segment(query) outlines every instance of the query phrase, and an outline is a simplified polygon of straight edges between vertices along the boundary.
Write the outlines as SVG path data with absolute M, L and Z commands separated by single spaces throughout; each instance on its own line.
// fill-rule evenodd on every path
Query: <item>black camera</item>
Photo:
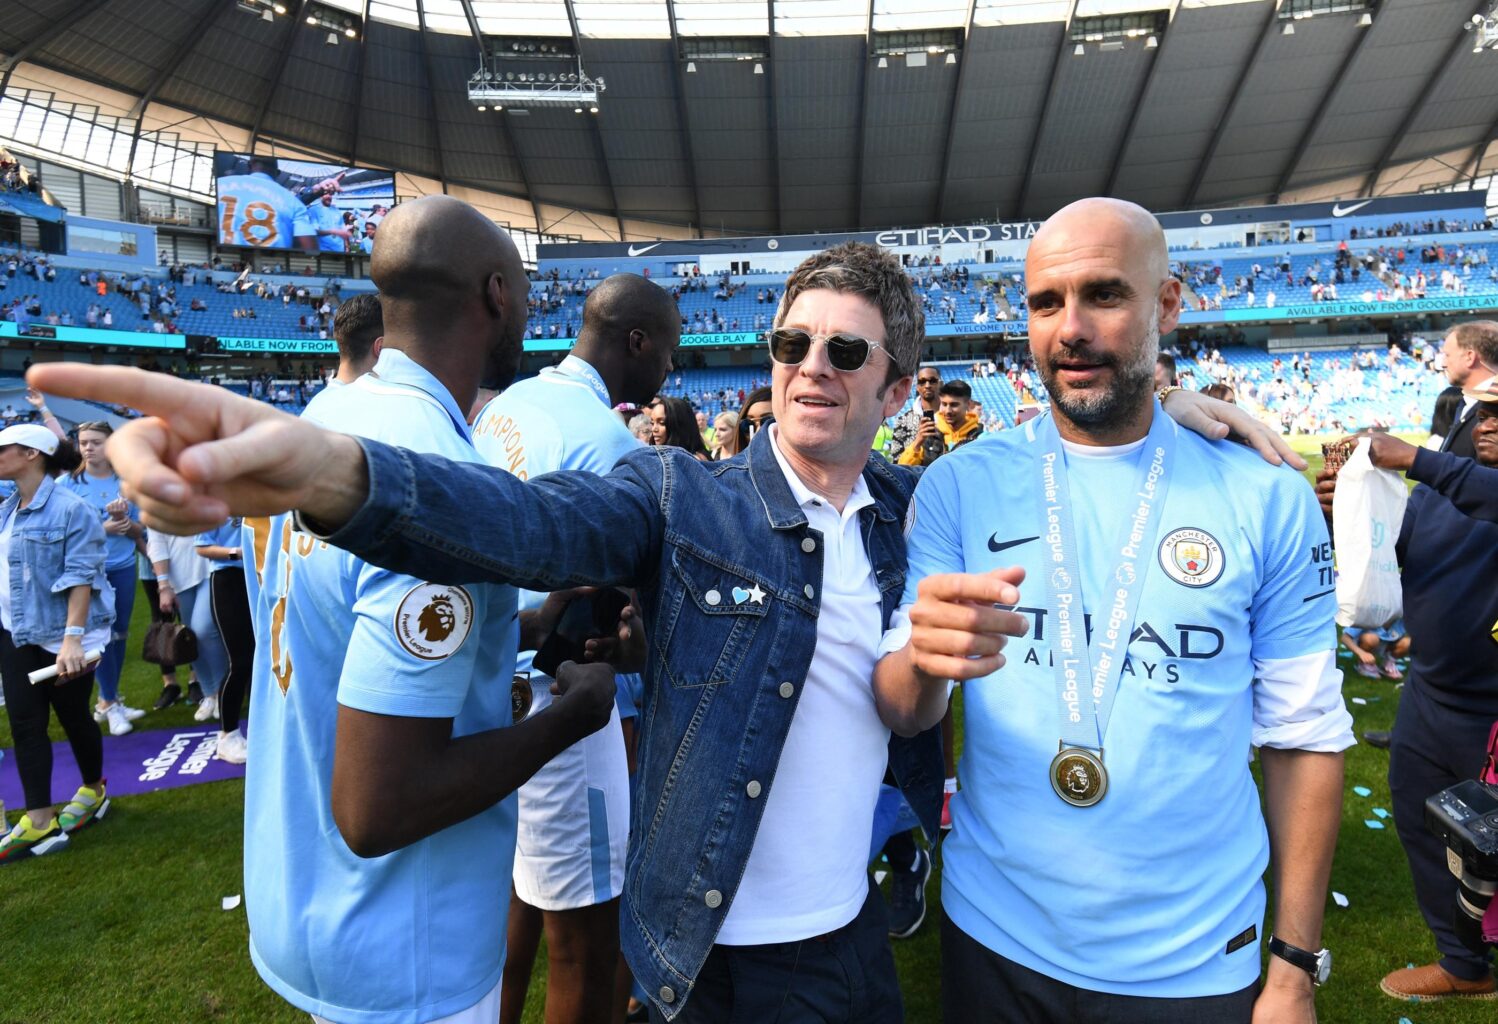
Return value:
M 1485 951 L 1488 944 L 1482 935 L 1482 919 L 1498 887 L 1498 787 L 1473 780 L 1465 780 L 1429 798 L 1425 805 L 1426 826 L 1446 843 L 1448 867 L 1460 882 L 1454 918 L 1455 929 L 1463 944 L 1477 952 Z

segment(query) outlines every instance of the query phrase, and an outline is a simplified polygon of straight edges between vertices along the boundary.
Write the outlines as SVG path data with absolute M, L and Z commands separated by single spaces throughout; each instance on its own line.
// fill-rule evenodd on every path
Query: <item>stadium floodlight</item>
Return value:
M 1365 11 L 1359 18 L 1358 23 L 1359 27 L 1367 27 L 1371 26 L 1373 22 L 1372 15 L 1370 12 Z
M 1295 34 L 1295 28 L 1293 22 L 1286 21 L 1282 29 L 1282 35 L 1287 36 L 1291 36 Z
M 1073 55 L 1079 57 L 1085 55 L 1085 45 L 1081 42 L 1077 42 L 1073 51 Z
M 1159 43 L 1156 35 L 1152 34 L 1147 37 L 1145 44 L 1145 48 L 1150 49 L 1158 48 Z
M 955 53 L 947 52 L 945 59 L 945 63 L 948 65 L 955 65 L 957 62 Z
M 764 69 L 762 64 L 757 62 L 754 66 L 754 71 L 752 72 L 756 75 L 764 75 Z
M 696 73 L 697 69 L 695 62 L 688 61 L 685 69 L 686 73 Z
M 878 59 L 877 66 L 879 68 L 888 68 L 888 61 L 886 57 L 882 56 Z
M 1480 53 L 1486 50 L 1498 49 L 1498 3 L 1486 14 L 1474 14 L 1463 26 L 1463 30 L 1473 32 L 1474 38 L 1472 53 Z
M 516 113 L 524 113 L 527 109 L 540 107 L 571 108 L 577 113 L 583 113 L 583 108 L 596 108 L 606 86 L 603 78 L 591 79 L 579 64 L 575 72 L 563 75 L 551 73 L 505 72 L 502 76 L 485 62 L 468 80 L 468 95 L 470 102 L 481 109 L 492 105 L 498 111 L 509 105 Z

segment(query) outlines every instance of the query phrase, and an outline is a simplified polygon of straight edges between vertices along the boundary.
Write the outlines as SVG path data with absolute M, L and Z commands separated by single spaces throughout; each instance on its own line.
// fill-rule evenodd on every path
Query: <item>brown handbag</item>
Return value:
M 169 621 L 153 622 L 148 629 L 143 642 L 142 660 L 157 665 L 184 665 L 194 662 L 198 656 L 198 643 L 195 633 L 186 625 L 174 619 Z

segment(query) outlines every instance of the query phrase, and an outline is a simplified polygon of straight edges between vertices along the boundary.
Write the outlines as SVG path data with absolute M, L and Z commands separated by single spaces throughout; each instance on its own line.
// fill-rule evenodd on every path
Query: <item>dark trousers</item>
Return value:
M 226 649 L 228 665 L 225 680 L 219 694 L 221 730 L 231 732 L 238 728 L 243 701 L 249 693 L 253 662 L 255 641 L 243 568 L 227 567 L 212 572 L 209 578 L 212 615 Z
M 1086 990 L 1055 980 L 998 955 L 959 929 L 943 913 L 941 963 L 943 1016 L 947 1024 L 1176 1024 L 1250 1024 L 1259 984 L 1226 995 L 1191 998 L 1163 998 L 1128 996 Z
M 870 893 L 855 920 L 828 935 L 800 941 L 752 946 L 713 946 L 685 1005 L 672 1024 L 899 1024 L 903 1019 L 901 996 L 887 933 L 888 925 L 883 899 L 877 887 L 870 884 Z M 655 1024 L 664 1024 L 665 1018 L 653 1003 L 650 1017 Z
M 1446 863 L 1446 845 L 1424 826 L 1425 799 L 1464 779 L 1477 778 L 1483 766 L 1492 716 L 1455 711 L 1433 700 L 1423 682 L 1412 676 L 1402 691 L 1391 740 L 1388 778 L 1396 827 L 1411 869 L 1418 906 L 1442 954 L 1441 965 L 1456 977 L 1478 981 L 1490 975 L 1490 957 L 1470 951 L 1458 940 L 1453 924 L 1458 886 Z
M 98 726 L 92 719 L 90 705 L 95 676 L 91 671 L 59 685 L 49 682 L 33 685 L 27 674 L 56 663 L 56 656 L 35 645 L 14 646 L 9 631 L 0 630 L 0 673 L 13 739 L 18 773 L 21 779 L 26 810 L 51 807 L 52 745 L 48 735 L 49 714 L 54 711 L 66 735 L 85 784 L 99 779 L 102 773 L 102 737 Z

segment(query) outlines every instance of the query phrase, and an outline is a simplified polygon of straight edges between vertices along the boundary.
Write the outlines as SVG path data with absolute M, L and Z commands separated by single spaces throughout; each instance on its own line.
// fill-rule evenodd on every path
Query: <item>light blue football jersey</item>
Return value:
M 1080 988 L 1139 996 L 1190 997 L 1233 992 L 1254 983 L 1260 972 L 1259 942 L 1230 943 L 1252 927 L 1261 938 L 1269 844 L 1249 761 L 1254 727 L 1255 662 L 1308 656 L 1332 648 L 1334 603 L 1327 532 L 1310 486 L 1293 470 L 1268 466 L 1251 450 L 1178 430 L 1174 468 L 1153 546 L 1138 562 L 1148 566 L 1125 665 L 1103 741 L 1109 791 L 1095 807 L 1069 807 L 1053 791 L 1048 770 L 1062 739 L 1058 690 L 1051 663 L 1056 640 L 1045 573 L 1053 572 L 1041 492 L 1038 420 L 950 453 L 925 472 L 915 493 L 906 602 L 927 574 L 1025 567 L 1019 610 L 1030 621 L 1026 636 L 1010 640 L 999 672 L 963 685 L 964 744 L 951 832 L 944 843 L 943 907 L 957 927 L 1003 957 Z M 1113 581 L 1121 526 L 1137 506 L 1139 447 L 1102 459 L 1071 448 L 1065 455 L 1082 595 L 1093 630 L 1118 584 Z
M 217 179 L 218 194 L 219 242 L 224 245 L 264 248 L 295 248 L 295 237 L 312 235 L 316 233 L 305 206 L 295 195 L 263 171 L 251 174 L 231 176 Z
M 246 792 L 245 888 L 253 964 L 271 987 L 302 1010 L 351 1024 L 416 1024 L 476 1005 L 497 983 L 502 969 L 516 825 L 514 796 L 459 824 L 381 858 L 361 859 L 348 850 L 333 820 L 330 795 L 338 705 L 378 714 L 454 719 L 455 737 L 511 724 L 510 688 L 518 629 L 515 591 L 502 586 L 442 586 L 381 570 L 294 529 L 289 515 L 251 522 L 257 636 Z M 372 372 L 347 386 L 319 394 L 318 420 L 331 428 L 460 460 L 480 461 L 459 408 L 440 382 L 400 351 L 385 349 Z
M 485 460 L 524 480 L 557 470 L 583 470 L 601 475 L 608 473 L 621 458 L 640 445 L 611 406 L 608 391 L 597 371 L 585 361 L 570 354 L 557 367 L 544 369 L 539 375 L 517 382 L 488 403 L 473 425 L 474 444 Z M 521 608 L 538 608 L 547 594 L 522 590 L 520 600 Z M 522 651 L 517 660 L 518 671 L 531 672 L 533 651 Z
M 308 217 L 315 230 L 319 232 L 345 227 L 343 220 L 343 210 L 335 205 L 325 206 L 318 200 L 306 207 Z M 318 245 L 320 250 L 334 252 L 347 252 L 347 247 L 342 236 L 318 234 Z
M 242 530 L 241 519 L 231 518 L 214 530 L 199 534 L 197 538 L 197 546 L 221 546 L 231 548 L 242 547 Z M 207 559 L 210 574 L 226 568 L 243 568 L 243 559 L 219 560 Z

